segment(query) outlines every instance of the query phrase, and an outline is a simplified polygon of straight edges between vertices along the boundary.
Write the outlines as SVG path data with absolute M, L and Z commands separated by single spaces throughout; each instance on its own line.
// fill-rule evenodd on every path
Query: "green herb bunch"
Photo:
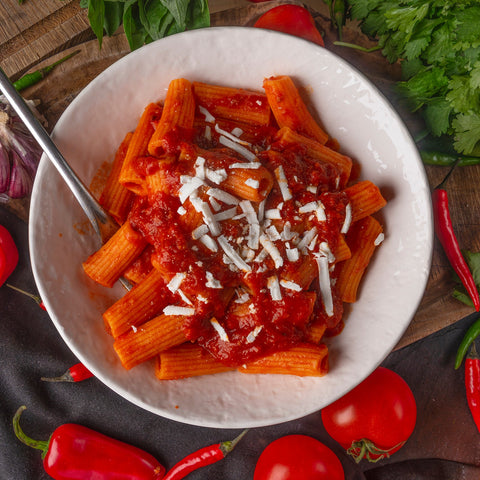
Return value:
M 457 153 L 480 156 L 480 0 L 350 0 L 350 18 L 359 20 L 362 32 L 377 40 L 384 56 L 392 63 L 400 60 L 403 79 L 398 84 L 399 91 L 408 101 L 411 110 L 421 112 L 429 132 L 435 137 L 447 136 L 453 142 L 452 146 Z
M 131 50 L 135 50 L 145 44 L 164 37 L 187 30 L 206 27 L 210 26 L 210 15 L 207 0 L 80 0 L 80 6 L 87 9 L 90 25 L 98 40 L 101 48 L 104 35 L 111 36 L 122 25 Z

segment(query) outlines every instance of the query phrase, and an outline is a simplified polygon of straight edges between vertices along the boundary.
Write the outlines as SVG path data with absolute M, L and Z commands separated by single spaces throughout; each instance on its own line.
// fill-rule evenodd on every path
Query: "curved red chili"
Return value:
M 57 428 L 52 434 L 48 441 L 36 441 L 26 436 L 19 426 L 20 415 L 27 408 L 23 406 L 16 411 L 13 423 L 16 436 L 25 444 L 42 451 L 43 464 L 46 473 L 56 480 L 90 480 L 94 478 L 98 480 L 161 480 L 165 472 L 164 468 L 153 456 L 138 448 L 112 438 L 80 425 L 74 424 L 64 424 Z
M 475 344 L 472 344 L 472 348 L 467 357 L 465 363 L 465 383 L 467 400 L 473 419 L 480 433 L 480 358 L 476 351 Z
M 79 382 L 87 379 L 93 377 L 93 374 L 81 363 L 77 363 L 71 367 L 63 374 L 57 377 L 42 377 L 41 380 L 51 382 Z
M 0 286 L 4 284 L 4 283 L 14 270 L 18 264 L 19 256 L 18 250 L 12 237 L 8 230 L 4 226 L 0 225 Z
M 450 215 L 447 191 L 442 188 L 456 164 L 455 164 L 440 185 L 435 188 L 432 195 L 435 232 L 444 250 L 451 265 L 459 277 L 472 300 L 476 312 L 480 310 L 480 302 L 479 293 L 469 267 L 462 254 L 454 231 Z
M 224 458 L 229 453 L 232 451 L 248 430 L 244 430 L 241 434 L 231 441 L 226 441 L 203 448 L 194 452 L 183 459 L 171 468 L 163 479 L 164 480 L 179 480 L 183 478 L 193 471 L 204 466 L 212 464 Z

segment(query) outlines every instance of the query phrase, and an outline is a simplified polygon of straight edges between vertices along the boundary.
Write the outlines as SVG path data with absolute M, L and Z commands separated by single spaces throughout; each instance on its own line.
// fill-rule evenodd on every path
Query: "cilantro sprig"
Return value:
M 135 50 L 143 45 L 172 34 L 193 29 L 206 27 L 210 26 L 210 14 L 208 6 L 208 0 L 80 0 L 80 6 L 88 10 L 88 17 L 90 25 L 98 40 L 101 48 L 104 35 L 111 36 L 122 25 L 131 50 Z
M 407 101 L 411 110 L 420 112 L 430 133 L 435 137 L 447 137 L 451 139 L 453 148 L 457 153 L 480 156 L 480 5 L 478 0 L 381 0 L 349 0 L 351 18 L 359 21 L 362 32 L 368 36 L 377 40 L 384 56 L 391 62 L 401 61 L 402 81 L 398 83 L 398 90 Z

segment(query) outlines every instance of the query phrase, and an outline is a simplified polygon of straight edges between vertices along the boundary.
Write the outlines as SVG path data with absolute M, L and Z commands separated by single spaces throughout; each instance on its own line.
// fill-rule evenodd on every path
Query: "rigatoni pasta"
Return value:
M 355 183 L 351 178 L 353 159 L 341 153 L 341 148 L 314 119 L 290 76 L 266 78 L 261 92 L 176 79 L 171 82 L 164 102 L 148 104 L 133 132 L 128 132 L 104 191 L 105 200 L 111 196 L 115 183 L 130 194 L 128 212 L 117 215 L 122 226 L 114 237 L 84 262 L 85 273 L 100 284 L 110 287 L 119 276 L 126 276 L 135 286 L 103 313 L 104 322 L 122 364 L 127 370 L 154 358 L 155 377 L 164 380 L 237 370 L 241 372 L 320 376 L 327 374 L 330 360 L 324 338 L 340 333 L 343 326 L 343 303 L 356 301 L 361 280 L 382 235 L 382 227 L 373 215 L 387 203 L 377 186 L 367 180 Z

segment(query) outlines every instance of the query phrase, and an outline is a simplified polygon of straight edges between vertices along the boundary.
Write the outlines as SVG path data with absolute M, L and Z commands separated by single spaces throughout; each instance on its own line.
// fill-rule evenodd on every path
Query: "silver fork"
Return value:
M 98 236 L 103 244 L 109 239 L 118 228 L 118 225 L 112 217 L 106 212 L 93 195 L 76 174 L 67 162 L 49 135 L 28 106 L 22 96 L 18 93 L 9 79 L 0 67 L 0 89 L 11 105 L 42 149 L 56 168 L 79 203 Z M 126 289 L 130 289 L 131 285 L 124 278 L 119 279 Z

